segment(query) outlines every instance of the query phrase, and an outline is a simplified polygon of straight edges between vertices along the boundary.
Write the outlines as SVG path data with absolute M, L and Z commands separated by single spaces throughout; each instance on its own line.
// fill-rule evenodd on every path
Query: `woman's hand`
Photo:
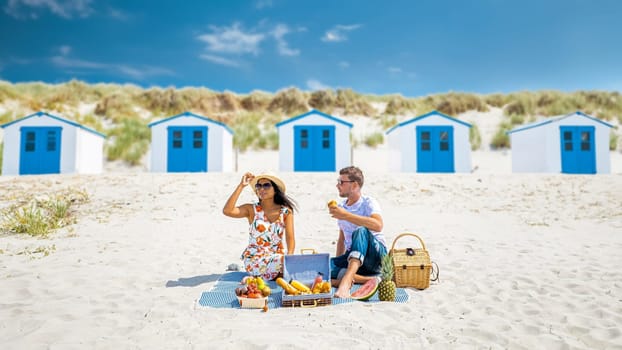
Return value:
M 255 177 L 252 173 L 248 172 L 243 175 L 241 180 L 240 183 L 243 187 L 247 186 L 254 178 Z

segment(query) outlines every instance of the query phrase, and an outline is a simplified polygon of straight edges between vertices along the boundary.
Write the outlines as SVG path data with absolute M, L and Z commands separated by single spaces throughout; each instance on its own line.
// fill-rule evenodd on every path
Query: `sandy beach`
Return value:
M 159 174 L 133 171 L 86 175 L 0 177 L 0 195 L 3 208 L 27 193 L 45 194 L 69 188 L 86 190 L 91 200 L 76 207 L 77 222 L 43 239 L 17 235 L 0 235 L 0 348 L 5 349 L 304 349 L 315 346 L 330 349 L 480 349 L 622 349 L 622 196 L 622 171 L 619 153 L 612 153 L 612 174 L 593 176 L 511 174 L 508 154 L 475 151 L 472 162 L 478 168 L 471 174 L 390 174 L 374 165 L 380 151 L 360 150 L 353 156 L 366 173 L 364 192 L 377 197 L 384 212 L 385 232 L 389 243 L 401 232 L 415 232 L 423 237 L 433 261 L 440 266 L 440 280 L 423 291 L 407 289 L 410 299 L 407 303 L 352 303 L 307 309 L 276 308 L 268 311 L 206 308 L 196 304 L 201 293 L 211 289 L 230 263 L 240 264 L 239 256 L 247 241 L 247 222 L 228 218 L 221 213 L 223 203 L 246 170 L 278 169 L 274 152 L 241 153 L 238 162 L 247 166 L 235 173 Z M 336 197 L 335 173 L 280 173 L 300 208 L 295 219 L 297 248 L 311 248 L 334 255 L 338 228 L 325 210 L 325 201 Z M 255 199 L 248 188 L 239 203 Z

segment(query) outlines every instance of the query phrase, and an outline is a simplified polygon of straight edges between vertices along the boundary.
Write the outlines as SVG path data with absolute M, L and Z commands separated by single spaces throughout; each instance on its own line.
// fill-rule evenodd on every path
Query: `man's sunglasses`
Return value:
M 262 184 L 258 183 L 255 184 L 255 189 L 258 190 L 262 188 L 265 190 L 269 189 L 273 186 L 272 185 L 270 182 L 267 182 Z
M 337 183 L 338 185 L 342 185 L 344 183 L 351 183 L 356 181 L 345 180 L 339 179 L 338 180 L 337 178 Z

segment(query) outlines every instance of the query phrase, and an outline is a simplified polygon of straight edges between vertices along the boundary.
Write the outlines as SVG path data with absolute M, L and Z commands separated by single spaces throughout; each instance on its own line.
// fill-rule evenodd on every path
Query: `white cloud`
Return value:
M 15 57 L 11 57 L 10 59 L 10 63 L 13 64 L 26 65 L 31 64 L 36 62 L 36 60 L 28 58 Z
M 235 23 L 230 27 L 223 27 L 211 26 L 212 33 L 199 35 L 198 39 L 206 43 L 208 51 L 218 53 L 241 54 L 251 53 L 255 55 L 259 54 L 259 44 L 266 38 L 265 34 L 259 33 L 245 32 L 239 23 Z
M 293 49 L 289 48 L 288 44 L 283 37 L 287 34 L 291 32 L 288 26 L 283 24 L 278 24 L 272 33 L 276 41 L 279 54 L 286 56 L 296 56 L 300 54 L 300 50 Z
M 175 75 L 173 71 L 164 68 L 148 66 L 139 67 L 135 67 L 123 64 L 113 64 L 90 61 L 73 58 L 64 55 L 60 56 L 55 56 L 51 58 L 51 62 L 55 65 L 59 67 L 72 70 L 77 68 L 84 69 L 106 71 L 131 77 L 140 80 L 152 76 L 159 76 L 166 75 L 168 76 Z
M 402 71 L 402 69 L 398 67 L 389 67 L 388 66 L 387 71 L 390 73 L 394 74 L 401 73 Z
M 71 19 L 75 17 L 87 18 L 94 12 L 90 5 L 93 0 L 9 0 L 4 8 L 4 12 L 13 17 L 20 19 L 37 19 L 42 12 L 48 11 L 60 17 L 67 19 Z
M 219 27 L 215 26 L 210 26 L 210 33 L 201 34 L 197 36 L 197 39 L 207 44 L 204 52 L 198 56 L 202 59 L 220 65 L 234 67 L 239 67 L 244 63 L 239 60 L 239 56 L 250 55 L 258 56 L 262 53 L 261 44 L 273 38 L 276 44 L 277 53 L 282 56 L 296 56 L 300 54 L 300 50 L 291 48 L 285 38 L 285 36 L 294 32 L 299 32 L 306 31 L 306 28 L 300 27 L 292 29 L 285 24 L 277 24 L 273 27 L 268 25 L 266 21 L 262 21 L 258 25 L 259 29 L 255 28 L 247 30 L 239 23 L 235 22 L 230 26 Z
M 346 69 L 344 68 L 348 68 L 350 67 L 350 63 L 347 61 L 343 61 L 339 62 L 339 67 Z
M 343 41 L 348 40 L 347 33 L 357 29 L 363 25 L 357 24 L 352 25 L 337 25 L 329 30 L 324 35 L 321 40 L 325 42 L 339 42 Z
M 203 54 L 199 56 L 201 58 L 208 61 L 221 65 L 233 67 L 239 67 L 240 65 L 237 61 L 230 59 L 218 56 L 205 54 Z
M 118 65 L 112 65 L 111 67 L 125 75 L 130 76 L 136 79 L 141 80 L 153 76 L 172 76 L 176 74 L 169 69 L 158 67 L 149 66 L 145 66 L 138 68 L 126 65 L 120 64 Z
M 261 9 L 271 7 L 273 6 L 273 1 L 271 0 L 258 0 L 257 2 L 256 0 L 255 6 L 257 9 Z
M 320 82 L 320 81 L 313 79 L 308 79 L 306 83 L 307 87 L 312 90 L 324 90 L 331 89 L 331 87 Z
M 122 21 L 126 21 L 130 20 L 131 16 L 127 12 L 114 8 L 109 8 L 108 11 L 108 16 L 114 19 Z
M 65 68 L 76 68 L 99 69 L 104 69 L 110 66 L 109 65 L 102 63 L 95 62 L 78 59 L 73 59 L 66 56 L 55 56 L 50 59 L 54 65 Z
M 71 46 L 67 45 L 62 45 L 64 46 L 60 46 L 59 50 L 61 54 L 61 55 L 66 56 L 70 53 L 72 49 Z

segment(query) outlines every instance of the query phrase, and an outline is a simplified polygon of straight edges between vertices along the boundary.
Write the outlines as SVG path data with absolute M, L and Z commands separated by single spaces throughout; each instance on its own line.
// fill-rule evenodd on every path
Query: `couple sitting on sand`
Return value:
M 250 225 L 249 232 L 249 244 L 242 254 L 242 258 L 246 271 L 253 275 L 258 275 L 268 280 L 272 280 L 283 274 L 284 239 L 288 255 L 295 252 L 294 217 L 295 202 L 286 195 L 286 187 L 283 181 L 275 175 L 269 174 L 254 175 L 246 172 L 223 208 L 224 215 L 236 218 L 247 218 Z M 339 232 L 335 257 L 330 259 L 331 283 L 338 288 L 334 296 L 340 298 L 348 298 L 353 283 L 363 283 L 380 273 L 381 258 L 387 254 L 386 242 L 382 232 L 383 224 L 380 206 L 376 200 L 360 193 L 365 179 L 362 172 L 358 167 L 350 166 L 340 170 L 337 185 L 339 196 L 345 199 L 335 206 L 329 206 L 329 212 L 332 217 L 338 220 Z M 258 202 L 235 205 L 242 191 L 248 185 L 252 186 L 258 198 Z

